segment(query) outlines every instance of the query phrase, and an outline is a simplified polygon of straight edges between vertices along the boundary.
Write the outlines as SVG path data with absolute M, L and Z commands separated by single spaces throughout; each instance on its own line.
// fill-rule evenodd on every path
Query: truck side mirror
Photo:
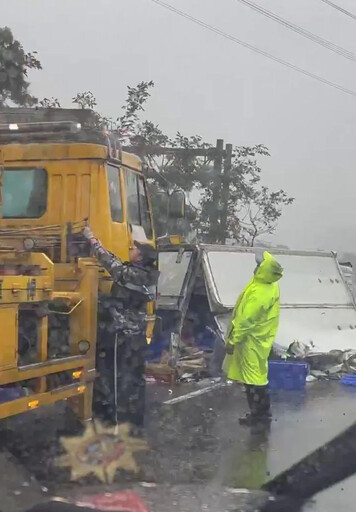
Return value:
M 169 197 L 169 217 L 175 219 L 180 219 L 185 218 L 186 200 L 184 191 L 180 190 L 176 190 L 171 193 Z

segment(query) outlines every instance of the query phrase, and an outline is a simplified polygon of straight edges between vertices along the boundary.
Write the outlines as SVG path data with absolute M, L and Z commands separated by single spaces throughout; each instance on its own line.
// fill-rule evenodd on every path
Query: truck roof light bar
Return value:
M 45 122 L 23 123 L 18 123 L 0 124 L 0 135 L 11 134 L 24 134 L 47 133 L 76 133 L 80 132 L 82 127 L 81 123 L 70 121 L 61 121 L 57 122 Z

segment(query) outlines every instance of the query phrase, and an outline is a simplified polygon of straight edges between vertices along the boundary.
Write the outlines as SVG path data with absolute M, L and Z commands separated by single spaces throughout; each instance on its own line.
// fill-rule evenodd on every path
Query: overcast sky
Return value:
M 283 188 L 296 198 L 295 205 L 285 210 L 274 240 L 296 248 L 319 248 L 356 251 L 356 98 L 317 82 L 269 60 L 183 19 L 148 0 L 1 0 L 1 25 L 9 26 L 28 51 L 37 50 L 44 70 L 31 73 L 31 92 L 41 98 L 55 95 L 67 107 L 76 92 L 91 89 L 97 98 L 100 112 L 116 116 L 125 98 L 127 85 L 134 85 L 142 80 L 153 80 L 156 85 L 147 109 L 147 118 L 159 124 L 163 130 L 172 135 L 178 130 L 187 135 L 200 134 L 213 144 L 218 137 L 237 145 L 263 143 L 270 149 L 272 157 L 262 162 L 264 183 L 272 188 Z M 356 91 L 356 64 L 319 46 L 254 12 L 237 0 L 165 0 L 172 5 L 241 39 L 309 71 Z M 356 54 L 356 21 L 338 12 L 319 0 L 253 0 L 260 5 Z M 355 0 L 335 0 L 340 5 L 356 13 Z

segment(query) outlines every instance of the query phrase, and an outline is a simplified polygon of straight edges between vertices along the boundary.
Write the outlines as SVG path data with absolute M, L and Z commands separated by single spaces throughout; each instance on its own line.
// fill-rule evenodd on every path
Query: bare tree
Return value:
M 276 229 L 278 221 L 282 214 L 282 207 L 293 204 L 294 198 L 288 197 L 286 193 L 282 190 L 275 192 L 270 192 L 267 187 L 263 186 L 259 190 L 255 190 L 251 196 L 243 198 L 238 214 L 229 218 L 229 225 L 232 236 L 240 243 L 244 245 L 254 246 L 257 238 L 264 235 L 270 235 L 274 233 Z

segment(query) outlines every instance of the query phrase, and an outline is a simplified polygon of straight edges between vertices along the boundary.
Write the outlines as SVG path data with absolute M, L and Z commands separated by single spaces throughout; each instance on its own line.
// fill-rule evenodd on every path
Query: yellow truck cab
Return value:
M 90 111 L 57 109 L 9 109 L 0 112 L 0 323 L 2 332 L 0 345 L 0 419 L 58 400 L 68 399 L 82 419 L 90 418 L 95 367 L 95 349 L 97 333 L 97 298 L 99 290 L 108 291 L 111 285 L 110 277 L 89 254 L 89 248 L 81 233 L 87 222 L 106 248 L 127 262 L 130 247 L 135 240 L 155 245 L 155 241 L 150 204 L 140 159 L 132 154 L 123 152 L 110 135 L 95 128 L 95 119 Z M 154 320 L 152 303 L 148 312 L 147 337 L 151 336 Z M 3 389 L 18 390 L 13 399 L 1 398 Z

